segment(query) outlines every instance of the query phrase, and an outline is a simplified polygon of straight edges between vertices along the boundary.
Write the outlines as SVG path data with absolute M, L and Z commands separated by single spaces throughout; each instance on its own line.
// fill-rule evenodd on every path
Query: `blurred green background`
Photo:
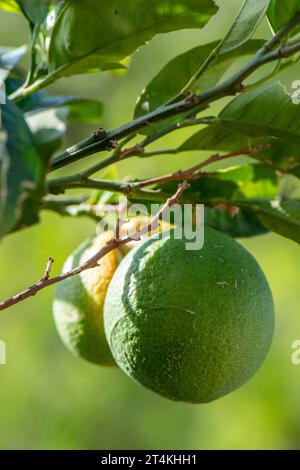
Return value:
M 120 371 L 96 367 L 72 356 L 63 346 L 55 330 L 51 308 L 53 291 L 48 289 L 31 299 L 3 312 L 0 319 L 0 339 L 7 344 L 7 366 L 0 366 L 0 449 L 285 449 L 300 448 L 300 368 L 291 363 L 292 342 L 300 338 L 300 279 L 299 246 L 274 234 L 241 242 L 252 252 L 266 273 L 275 297 L 276 309 L 276 330 L 273 344 L 267 360 L 253 379 L 238 391 L 211 404 L 198 406 L 174 403 L 158 396 L 136 385 Z M 61 80 L 50 88 L 51 93 L 78 94 L 99 99 L 105 103 L 105 114 L 101 126 L 111 128 L 131 118 L 136 98 L 141 90 L 168 60 L 191 47 L 223 36 L 232 21 L 242 1 L 231 0 L 230 4 L 220 1 L 221 11 L 203 31 L 183 31 L 155 38 L 149 46 L 141 48 L 134 58 L 129 73 L 124 77 L 108 74 L 75 77 Z M 21 290 L 40 277 L 48 256 L 55 257 L 55 272 L 59 272 L 64 260 L 75 247 L 95 230 L 95 225 L 87 219 L 71 220 L 49 213 L 43 213 L 42 224 L 5 238 L 0 245 L 1 298 L 5 298 Z M 119 175 L 149 176 L 180 167 L 186 167 L 200 158 L 198 153 L 191 155 L 174 156 L 149 159 L 145 162 L 133 158 L 118 166 Z M 28 36 L 27 25 L 21 17 L 0 12 L 0 45 L 15 46 L 26 43 Z M 72 143 L 90 134 L 91 128 L 73 127 L 69 132 L 68 143 Z M 281 78 L 287 86 L 300 77 L 299 67 L 295 67 Z M 167 143 L 171 147 L 191 133 L 186 130 L 177 137 L 173 134 Z M 257 37 L 267 34 L 266 24 L 260 28 Z M 98 160 L 100 156 L 93 156 L 88 161 Z M 215 111 L 225 103 L 220 103 L 211 112 Z

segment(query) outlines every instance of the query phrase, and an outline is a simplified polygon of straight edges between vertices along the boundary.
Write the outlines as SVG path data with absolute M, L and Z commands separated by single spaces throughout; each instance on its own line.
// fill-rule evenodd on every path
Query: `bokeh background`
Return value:
M 298 245 L 275 235 L 267 235 L 242 242 L 256 257 L 268 277 L 276 302 L 276 329 L 272 348 L 264 365 L 250 382 L 232 394 L 211 404 L 198 406 L 174 403 L 158 396 L 136 385 L 120 371 L 97 367 L 74 357 L 63 346 L 55 330 L 51 308 L 53 291 L 49 288 L 30 300 L 0 314 L 0 339 L 7 343 L 7 365 L 0 367 L 0 449 L 291 449 L 300 448 L 300 367 L 291 363 L 292 342 L 300 338 L 300 250 Z M 155 38 L 147 47 L 141 48 L 134 58 L 127 76 L 119 77 L 108 73 L 62 79 L 49 88 L 51 93 L 77 94 L 98 99 L 106 103 L 102 126 L 111 128 L 131 118 L 137 96 L 143 88 L 168 60 L 191 47 L 222 37 L 228 28 L 241 4 L 241 0 L 230 0 L 230 2 L 219 1 L 222 10 L 204 30 L 178 32 Z M 39 278 L 49 254 L 55 258 L 55 272 L 59 272 L 64 260 L 73 249 L 95 230 L 95 225 L 87 219 L 64 219 L 55 214 L 44 213 L 40 225 L 9 236 L 2 241 L 0 247 L 0 287 L 1 299 L 14 294 Z M 153 158 L 142 162 L 138 159 L 131 159 L 118 166 L 119 175 L 150 176 L 180 167 L 187 167 L 206 155 L 194 154 Z M 17 46 L 27 42 L 28 36 L 27 26 L 22 17 L 0 12 L 0 45 Z M 76 126 L 69 129 L 67 145 L 89 135 L 91 128 Z M 296 66 L 280 78 L 289 87 L 293 80 L 300 79 L 300 70 Z M 170 147 L 188 136 L 192 130 L 186 130 L 177 136 L 172 135 L 166 143 Z M 263 24 L 256 36 L 268 35 L 267 24 Z M 90 158 L 85 164 L 100 159 L 99 155 Z M 215 112 L 225 103 L 219 103 L 210 111 Z

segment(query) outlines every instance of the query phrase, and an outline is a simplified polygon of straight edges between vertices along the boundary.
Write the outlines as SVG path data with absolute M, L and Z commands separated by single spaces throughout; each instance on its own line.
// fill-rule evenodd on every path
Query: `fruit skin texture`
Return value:
M 54 317 L 57 329 L 63 342 L 74 354 L 94 363 L 106 366 L 111 366 L 115 365 L 104 334 L 103 317 L 103 308 L 105 297 L 109 283 L 123 255 L 121 250 L 114 250 L 102 258 L 100 266 L 83 272 L 79 275 L 59 283 L 56 289 L 53 307 Z M 63 268 L 63 272 L 69 271 L 85 261 L 102 248 L 113 235 L 113 231 L 107 231 L 96 237 L 87 240 L 69 257 Z
M 174 234 L 161 240 L 149 239 L 129 253 L 119 266 L 109 286 L 104 308 L 105 333 L 115 360 L 122 370 L 137 382 L 170 399 L 194 403 L 205 403 L 216 399 L 238 388 L 254 374 L 263 362 L 271 343 L 274 324 L 274 311 L 272 295 L 266 279 L 255 259 L 236 241 L 210 228 L 205 228 L 205 244 L 201 251 L 185 251 L 185 240 L 174 240 Z

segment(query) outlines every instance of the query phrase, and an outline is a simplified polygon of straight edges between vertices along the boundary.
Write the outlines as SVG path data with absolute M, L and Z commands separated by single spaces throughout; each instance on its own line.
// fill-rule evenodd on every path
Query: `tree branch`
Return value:
M 156 122 L 179 115 L 187 111 L 192 110 L 196 111 L 223 97 L 234 95 L 245 89 L 241 86 L 243 81 L 254 73 L 257 69 L 270 62 L 289 57 L 300 51 L 300 41 L 296 41 L 288 43 L 273 50 L 289 32 L 295 28 L 300 22 L 300 12 L 268 41 L 265 44 L 242 68 L 227 79 L 220 83 L 204 91 L 197 95 L 191 94 L 175 102 L 171 102 L 166 104 L 149 113 L 135 119 L 109 132 L 105 133 L 104 137 L 99 137 L 95 134 L 71 147 L 54 158 L 51 163 L 49 170 L 52 171 L 61 168 L 82 158 L 109 149 L 111 144 Z
M 152 178 L 136 182 L 131 183 L 133 187 L 143 188 L 149 186 L 165 183 L 171 181 L 178 181 L 198 179 L 206 175 L 207 174 L 200 171 L 207 166 L 213 163 L 219 162 L 230 158 L 237 157 L 243 155 L 248 155 L 250 156 L 258 152 L 259 148 L 269 148 L 269 145 L 260 145 L 256 147 L 250 147 L 233 152 L 228 153 L 223 155 L 217 154 L 212 155 L 206 160 L 184 171 L 180 170 L 170 174 Z
M 267 144 L 263 144 L 256 147 L 249 147 L 222 155 L 218 154 L 213 154 L 206 160 L 187 170 L 180 170 L 176 172 L 161 176 L 148 179 L 124 182 L 121 181 L 103 180 L 87 178 L 81 174 L 59 178 L 48 181 L 48 190 L 54 194 L 64 193 L 66 190 L 78 188 L 88 188 L 106 190 L 123 194 L 127 196 L 132 196 L 133 192 L 139 199 L 143 199 L 144 191 L 136 192 L 136 188 L 141 190 L 145 187 L 170 181 L 180 181 L 200 178 L 203 174 L 199 173 L 200 170 L 213 163 L 225 160 L 231 158 L 243 155 L 251 155 L 257 152 L 261 148 L 270 148 Z M 177 153 L 176 149 L 172 150 L 156 151 L 156 154 L 164 154 Z M 143 154 L 146 156 L 152 155 L 152 152 Z
M 83 264 L 67 272 L 52 278 L 50 277 L 51 269 L 54 260 L 49 257 L 45 271 L 45 272 L 41 279 L 29 288 L 5 301 L 0 303 L 0 310 L 6 309 L 26 299 L 36 295 L 41 290 L 45 288 L 56 284 L 77 275 L 86 270 L 94 268 L 98 266 L 100 260 L 106 255 L 117 248 L 125 245 L 134 240 L 139 240 L 142 235 L 150 232 L 159 226 L 159 222 L 165 213 L 167 213 L 172 206 L 178 203 L 184 191 L 188 188 L 188 182 L 183 182 L 178 188 L 175 194 L 165 202 L 163 206 L 152 219 L 150 223 L 144 226 L 134 233 L 122 239 L 115 237 L 108 241 L 104 247 Z
M 42 210 L 49 210 L 58 214 L 62 216 L 71 217 L 88 217 L 97 222 L 99 222 L 102 218 L 99 213 L 115 212 L 116 213 L 122 212 L 124 205 L 120 204 L 92 204 L 88 202 L 89 197 L 82 198 L 77 200 L 73 199 L 62 198 L 62 199 L 57 198 L 45 197 L 42 201 Z
M 57 195 L 63 193 L 68 189 L 85 188 L 96 189 L 100 189 L 105 191 L 116 192 L 121 193 L 127 195 L 131 188 L 130 184 L 126 182 L 100 179 L 96 180 L 91 178 L 88 178 L 83 175 L 79 173 L 75 175 L 63 177 L 47 181 L 47 188 L 49 193 Z

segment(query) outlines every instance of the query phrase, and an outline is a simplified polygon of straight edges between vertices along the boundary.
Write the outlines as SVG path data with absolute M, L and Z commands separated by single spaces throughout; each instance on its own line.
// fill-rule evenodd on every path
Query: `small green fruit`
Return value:
M 97 364 L 107 366 L 115 365 L 104 334 L 103 315 L 103 309 L 105 298 L 109 284 L 120 261 L 130 250 L 141 242 L 133 241 L 128 244 L 109 253 L 101 260 L 98 267 L 84 271 L 79 275 L 59 283 L 56 289 L 53 308 L 57 329 L 64 343 L 75 355 Z M 86 261 L 99 251 L 114 235 L 113 231 L 107 231 L 83 243 L 68 259 L 63 268 L 63 272 L 69 271 Z M 150 219 L 143 217 L 137 217 L 122 225 L 120 232 L 120 237 L 125 238 L 134 233 L 143 226 L 150 223 Z M 161 222 L 158 228 L 150 233 L 156 233 L 170 226 L 164 222 Z
M 255 259 L 236 241 L 210 228 L 205 228 L 205 247 L 199 251 L 186 251 L 185 240 L 176 240 L 173 234 L 160 240 L 152 238 L 132 250 L 120 264 L 110 284 L 104 305 L 104 319 L 106 336 L 114 358 L 121 369 L 137 382 L 170 399 L 194 403 L 209 402 L 229 393 L 241 386 L 254 374 L 263 362 L 271 344 L 274 320 L 274 311 L 272 295 L 266 279 Z
M 103 317 L 103 308 L 105 297 L 109 283 L 123 255 L 122 250 L 115 250 L 105 256 L 98 267 L 83 272 L 79 275 L 59 283 L 56 289 L 53 307 L 54 316 L 57 329 L 65 345 L 76 355 L 96 364 L 108 366 L 115 365 L 104 334 Z M 104 246 L 113 235 L 113 232 L 106 232 L 84 242 L 68 259 L 63 268 L 63 272 L 73 269 L 91 257 Z

